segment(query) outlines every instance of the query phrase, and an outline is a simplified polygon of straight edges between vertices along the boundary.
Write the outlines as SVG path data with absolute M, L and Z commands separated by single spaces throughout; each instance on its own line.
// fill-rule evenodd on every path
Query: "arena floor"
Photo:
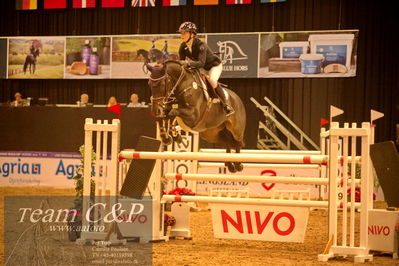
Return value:
M 153 243 L 152 260 L 152 265 L 268 265 L 353 265 L 353 258 L 338 258 L 325 263 L 317 262 L 317 255 L 323 251 L 327 242 L 327 210 L 312 210 L 310 214 L 305 243 L 288 243 L 253 241 L 215 239 L 212 232 L 211 215 L 209 211 L 191 212 L 192 240 L 175 239 L 168 242 Z M 0 195 L 74 195 L 74 191 L 70 189 L 65 189 L 21 187 L 0 187 Z M 375 254 L 373 261 L 365 265 L 399 265 L 399 260 L 392 260 L 391 255 Z M 77 249 L 76 243 L 70 242 L 64 234 L 62 244 L 62 252 Z M 4 253 L 3 249 L 4 237 L 2 233 L 0 234 L 2 266 L 4 264 Z M 66 265 L 90 265 L 81 260 L 71 260 Z M 44 261 L 49 265 L 65 265 L 50 259 Z M 0 215 L 3 222 L 3 196 L 0 205 Z M 385 207 L 385 202 L 378 202 L 374 205 L 381 208 Z M 45 265 L 31 262 L 33 263 L 20 265 Z M 2 221 L 1 226 L 1 233 L 4 229 L 4 225 Z M 128 243 L 128 245 L 138 245 L 135 243 Z M 6 265 L 16 265 L 14 262 Z M 83 253 L 85 248 L 81 248 Z

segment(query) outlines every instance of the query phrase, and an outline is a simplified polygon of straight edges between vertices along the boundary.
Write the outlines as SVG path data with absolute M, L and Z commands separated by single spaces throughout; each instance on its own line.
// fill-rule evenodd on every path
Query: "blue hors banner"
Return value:
M 230 34 L 228 35 L 207 35 L 207 42 L 210 48 L 219 56 L 222 61 L 223 67 L 222 78 L 241 78 L 245 77 L 250 78 L 257 78 L 258 44 L 258 34 Z
M 161 64 L 167 60 L 179 60 L 178 51 L 182 41 L 178 34 L 165 34 L 151 35 L 73 36 L 34 37 L 0 37 L 0 78 L 17 79 L 147 79 L 149 74 L 144 63 L 155 64 Z M 219 56 L 223 65 L 222 78 L 310 78 L 351 77 L 356 76 L 358 30 L 336 30 L 328 31 L 275 32 L 223 33 L 200 34 L 196 37 L 205 41 L 215 54 Z

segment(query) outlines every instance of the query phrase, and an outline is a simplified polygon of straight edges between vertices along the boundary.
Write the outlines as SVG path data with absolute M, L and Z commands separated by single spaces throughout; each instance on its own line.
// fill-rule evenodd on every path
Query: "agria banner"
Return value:
M 81 157 L 79 153 L 47 152 L 12 151 L 0 151 L 0 186 L 45 186 L 69 188 L 74 188 L 74 181 L 73 177 L 76 175 L 76 171 L 79 167 L 81 163 Z

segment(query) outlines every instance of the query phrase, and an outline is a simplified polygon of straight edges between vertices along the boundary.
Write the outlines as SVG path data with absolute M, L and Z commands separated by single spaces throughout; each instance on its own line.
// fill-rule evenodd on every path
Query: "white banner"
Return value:
M 215 238 L 243 239 L 250 240 L 289 242 L 303 242 L 307 227 L 309 212 L 309 208 L 305 207 L 292 207 L 270 206 L 241 205 L 221 204 L 210 204 L 212 215 L 213 229 Z
M 81 155 L 77 153 L 49 152 L 9 151 L 0 151 L 0 186 L 46 186 L 68 188 L 74 188 L 74 183 L 73 176 L 75 176 L 76 170 L 81 163 Z
M 300 185 L 276 183 L 251 183 L 243 181 L 242 182 L 220 181 L 197 181 L 197 193 L 209 193 L 211 188 L 214 190 L 248 190 L 250 195 L 268 196 L 272 196 L 274 189 L 275 191 L 282 190 L 288 190 L 305 191 L 310 189 L 310 196 L 313 198 L 318 198 L 320 193 L 320 188 L 314 185 Z M 259 175 L 296 177 L 319 177 L 320 175 L 318 169 L 312 169 L 294 168 L 286 166 L 288 168 L 254 168 L 244 167 L 243 172 L 233 173 L 228 173 L 232 175 Z M 204 167 L 200 167 L 197 172 L 204 174 L 213 174 L 217 175 L 223 173 L 225 168 Z

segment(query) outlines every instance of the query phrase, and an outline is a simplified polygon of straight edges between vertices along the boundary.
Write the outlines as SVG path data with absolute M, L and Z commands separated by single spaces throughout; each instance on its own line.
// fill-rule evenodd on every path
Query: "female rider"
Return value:
M 180 60 L 184 60 L 183 65 L 189 68 L 203 69 L 210 84 L 215 91 L 222 103 L 226 116 L 230 116 L 235 112 L 232 107 L 227 104 L 227 93 L 223 89 L 218 82 L 218 80 L 222 72 L 222 63 L 218 56 L 216 56 L 206 43 L 197 38 L 196 39 L 197 32 L 197 28 L 195 24 L 191 22 L 183 22 L 180 26 L 178 31 L 181 35 L 182 42 L 179 49 L 179 56 Z

